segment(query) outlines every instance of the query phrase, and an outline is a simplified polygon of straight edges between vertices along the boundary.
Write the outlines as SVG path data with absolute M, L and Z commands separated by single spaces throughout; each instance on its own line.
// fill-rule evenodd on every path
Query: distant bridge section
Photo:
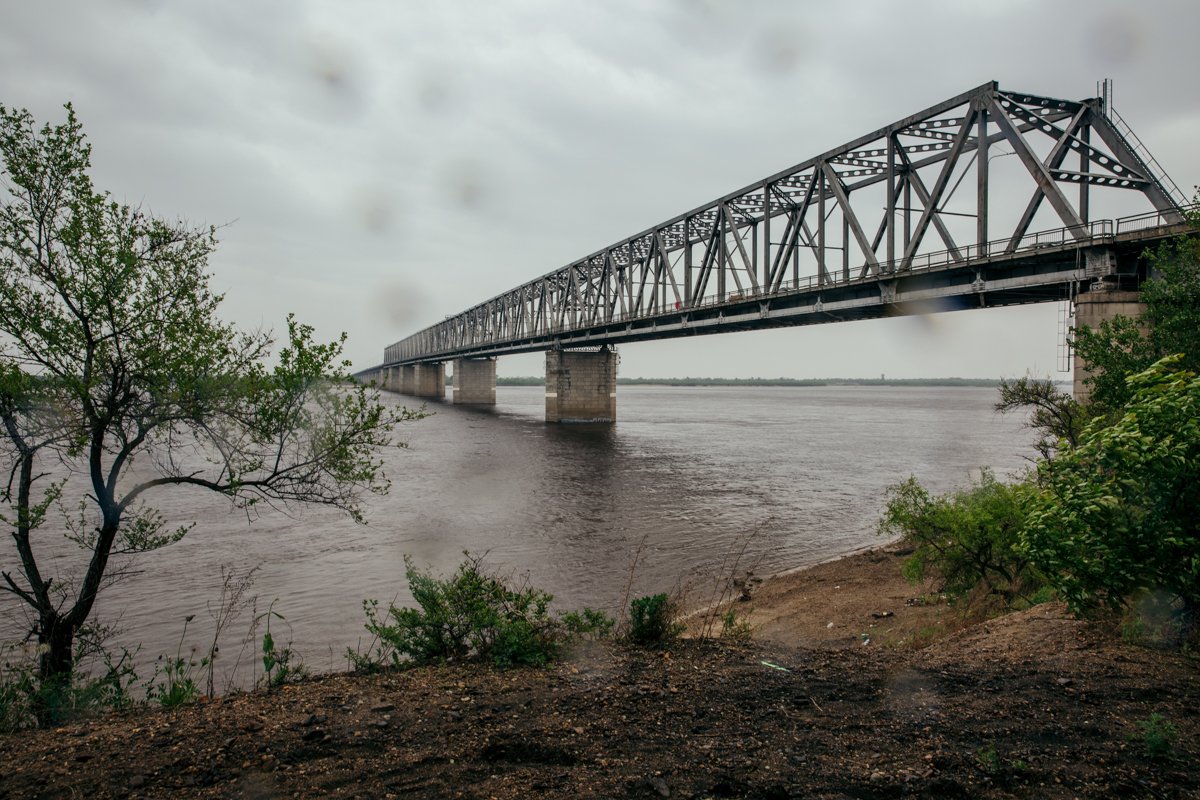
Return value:
M 1138 255 L 1148 244 L 1185 231 L 1185 198 L 1121 118 L 1102 98 L 1071 101 L 1003 90 L 994 82 L 982 85 L 613 244 L 386 347 L 383 364 L 362 374 L 395 389 L 416 390 L 398 382 L 396 370 L 425 368 L 458 359 L 488 359 L 510 353 L 610 346 L 642 340 L 977 307 L 1072 299 L 1092 286 L 1137 285 Z

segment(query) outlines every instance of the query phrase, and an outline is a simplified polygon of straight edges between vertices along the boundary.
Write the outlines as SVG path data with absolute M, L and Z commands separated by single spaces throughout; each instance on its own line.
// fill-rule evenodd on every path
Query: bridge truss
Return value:
M 1059 299 L 1071 281 L 1118 272 L 1117 260 L 1141 249 L 1147 241 L 1182 229 L 1184 198 L 1121 118 L 1100 99 L 1069 101 L 1003 90 L 994 82 L 982 85 L 623 240 L 478 305 L 385 348 L 384 366 L 731 330 L 905 313 L 904 301 L 978 296 L 978 303 L 1001 304 Z M 1112 209 L 1136 214 L 1117 221 Z

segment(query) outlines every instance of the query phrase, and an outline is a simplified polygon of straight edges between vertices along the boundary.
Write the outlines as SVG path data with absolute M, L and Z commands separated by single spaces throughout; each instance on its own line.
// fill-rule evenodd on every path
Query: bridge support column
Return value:
M 454 404 L 495 405 L 496 399 L 496 360 L 492 358 L 472 358 L 454 360 L 453 373 L 452 400 Z
M 1146 307 L 1140 300 L 1140 294 L 1135 291 L 1125 291 L 1112 288 L 1110 284 L 1097 282 L 1085 293 L 1078 295 L 1075 301 L 1075 327 L 1086 326 L 1094 330 L 1099 328 L 1100 323 L 1120 315 L 1136 319 L 1140 318 Z M 1087 364 L 1076 355 L 1073 364 L 1073 396 L 1076 401 L 1086 403 L 1090 397 L 1090 390 L 1083 382 L 1091 374 Z
M 616 421 L 616 381 L 618 354 L 606 346 L 597 351 L 549 350 L 546 354 L 546 387 L 545 391 L 546 423 L 572 422 L 599 422 L 612 423 Z
M 441 399 L 445 397 L 445 369 L 443 363 L 423 363 L 415 365 L 414 372 L 414 389 L 413 394 L 419 397 Z
M 416 389 L 416 365 L 406 365 L 399 368 L 399 380 L 395 390 L 407 395 L 415 395 Z

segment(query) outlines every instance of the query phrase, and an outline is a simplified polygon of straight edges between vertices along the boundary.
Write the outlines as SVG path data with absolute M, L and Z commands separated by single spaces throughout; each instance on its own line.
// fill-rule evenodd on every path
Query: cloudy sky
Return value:
M 39 120 L 60 121 L 64 101 L 72 102 L 93 144 L 96 184 L 160 215 L 222 225 L 222 246 L 210 263 L 216 287 L 227 294 L 223 314 L 243 326 L 279 328 L 291 310 L 326 338 L 349 332 L 348 354 L 359 368 L 379 362 L 384 345 L 608 244 L 988 80 L 1009 88 L 1075 100 L 1093 95 L 1099 78 L 1115 79 L 1115 106 L 1187 193 L 1200 178 L 1199 4 L 1193 0 L 1130 3 L 1093 0 L 958 2 L 740 2 L 716 0 L 500 0 L 493 2 L 308 1 L 0 0 L 0 105 L 29 108 Z M 630 376 L 987 376 L 1054 373 L 1057 347 L 1057 308 L 1052 304 L 624 346 L 621 373 Z M 540 355 L 501 358 L 500 375 L 540 374 Z

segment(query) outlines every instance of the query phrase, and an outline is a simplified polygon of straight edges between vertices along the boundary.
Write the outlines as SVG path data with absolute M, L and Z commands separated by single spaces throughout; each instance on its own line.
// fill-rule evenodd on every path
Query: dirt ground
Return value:
M 686 640 L 665 651 L 636 650 L 610 643 L 587 643 L 556 668 L 503 671 L 477 667 L 443 667 L 372 676 L 329 675 L 267 693 L 240 694 L 174 711 L 136 711 L 0 738 L 0 798 L 137 797 L 579 798 L 583 797 L 778 798 L 937 798 L 1200 797 L 1198 661 L 1181 654 L 1127 644 L 1098 625 L 1076 621 L 1055 603 L 973 625 L 929 590 L 900 580 L 897 554 L 878 550 L 773 579 L 738 606 L 758 629 L 751 644 Z M 1150 755 L 1146 723 L 1157 713 L 1175 730 L 1167 755 Z

